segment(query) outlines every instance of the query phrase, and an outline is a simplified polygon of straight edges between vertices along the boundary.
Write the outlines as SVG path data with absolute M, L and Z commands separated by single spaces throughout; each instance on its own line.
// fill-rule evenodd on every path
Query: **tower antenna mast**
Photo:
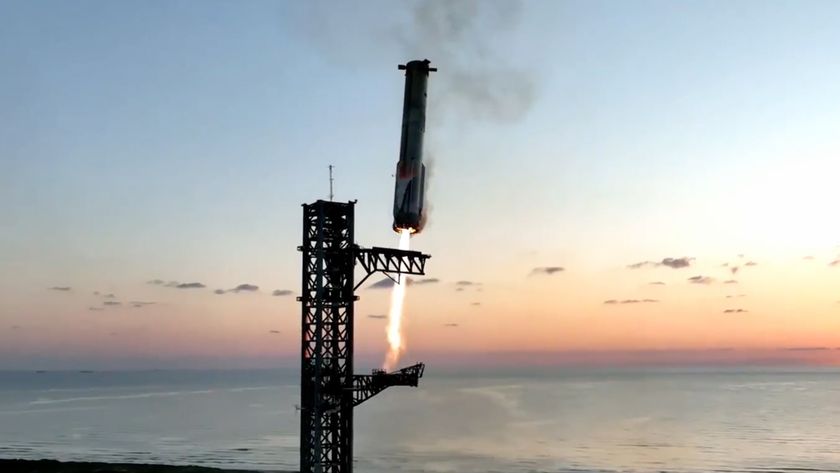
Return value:
M 333 201 L 334 197 L 333 188 L 333 165 L 330 164 L 328 167 L 329 169 L 329 181 L 330 185 L 329 200 Z

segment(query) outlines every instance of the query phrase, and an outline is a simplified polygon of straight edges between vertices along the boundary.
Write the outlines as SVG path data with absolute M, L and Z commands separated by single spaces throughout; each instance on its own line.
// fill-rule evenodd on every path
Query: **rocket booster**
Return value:
M 430 60 L 413 60 L 404 65 L 399 65 L 399 70 L 405 70 L 405 84 L 400 153 L 395 176 L 395 187 L 393 215 L 394 219 L 393 228 L 398 232 L 406 228 L 413 233 L 420 231 L 425 221 L 424 211 L 425 167 L 422 161 L 425 124 L 428 73 L 438 70 L 430 67 Z

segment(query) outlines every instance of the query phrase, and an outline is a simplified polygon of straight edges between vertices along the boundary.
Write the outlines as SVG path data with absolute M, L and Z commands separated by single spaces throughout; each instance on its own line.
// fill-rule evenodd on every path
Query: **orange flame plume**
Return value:
M 396 366 L 405 348 L 401 326 L 404 301 L 407 282 L 406 277 L 400 276 L 399 283 L 394 285 L 391 296 L 391 301 L 388 320 L 388 324 L 386 330 L 389 349 L 384 362 L 383 367 L 386 371 L 392 371 Z M 410 229 L 401 229 L 399 247 L 402 251 L 410 249 L 410 237 L 411 233 Z

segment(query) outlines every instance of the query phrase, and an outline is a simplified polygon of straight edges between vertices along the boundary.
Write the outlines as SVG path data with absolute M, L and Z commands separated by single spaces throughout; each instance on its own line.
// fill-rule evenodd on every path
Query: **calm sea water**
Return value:
M 827 370 L 671 370 L 573 371 L 565 370 L 524 375 L 441 375 L 429 370 L 419 388 L 392 388 L 356 409 L 356 470 L 362 472 L 578 472 L 840 471 L 840 372 Z M 148 372 L 94 372 L 0 373 L 0 457 L 15 458 L 167 463 L 270 470 L 297 469 L 298 421 L 294 407 L 299 392 L 295 373 L 274 371 L 152 371 Z

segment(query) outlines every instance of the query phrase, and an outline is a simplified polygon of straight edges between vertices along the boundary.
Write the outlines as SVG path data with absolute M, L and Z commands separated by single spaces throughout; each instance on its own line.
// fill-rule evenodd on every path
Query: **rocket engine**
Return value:
M 430 60 L 412 60 L 404 65 L 399 65 L 399 69 L 406 71 L 400 152 L 395 175 L 395 187 L 393 217 L 394 217 L 393 228 L 397 233 L 408 229 L 412 234 L 420 231 L 425 221 L 424 209 L 425 175 L 425 167 L 422 161 L 425 124 L 428 73 L 438 70 L 430 67 Z

